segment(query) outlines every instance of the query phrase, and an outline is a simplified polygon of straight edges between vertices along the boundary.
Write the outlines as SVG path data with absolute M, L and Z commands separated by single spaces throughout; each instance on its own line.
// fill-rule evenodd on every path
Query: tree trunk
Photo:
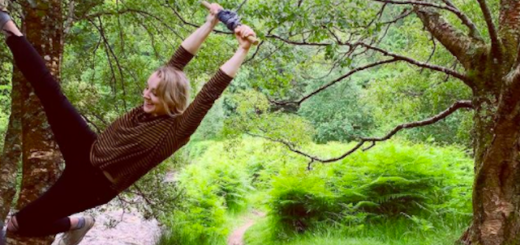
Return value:
M 520 168 L 519 164 L 520 136 L 520 54 L 518 49 L 520 37 L 520 0 L 501 0 L 498 27 L 485 0 L 478 0 L 491 38 L 486 43 L 469 38 L 464 32 L 460 31 L 439 15 L 438 9 L 426 7 L 418 5 L 414 7 L 415 12 L 426 28 L 464 67 L 467 79 L 465 83 L 473 90 L 473 105 L 475 109 L 473 131 L 475 163 L 475 177 L 473 189 L 473 217 L 472 224 L 459 240 L 462 244 L 503 245 L 520 244 L 520 194 Z
M 520 215 L 518 207 L 520 207 L 520 198 L 518 194 L 520 190 L 520 184 L 518 180 L 520 173 L 518 154 L 520 143 L 520 126 L 517 115 L 512 116 L 508 113 L 501 113 L 500 107 L 498 107 L 497 115 L 491 127 L 486 127 L 484 121 L 489 119 L 478 117 L 485 114 L 477 112 L 475 119 L 478 131 L 485 131 L 489 133 L 483 135 L 475 146 L 475 176 L 473 194 L 473 211 L 474 215 L 472 225 L 460 240 L 465 244 L 484 244 L 489 245 L 508 244 L 520 244 Z
M 44 193 L 57 179 L 59 175 L 59 165 L 62 161 L 61 155 L 55 142 L 44 112 L 38 99 L 25 79 L 21 79 L 20 83 L 22 88 L 22 99 L 24 103 L 22 107 L 22 127 L 23 177 L 21 191 L 17 205 L 17 209 L 21 209 Z M 63 50 L 63 42 L 62 38 L 63 28 L 63 19 L 61 9 L 62 0 L 48 0 L 50 1 L 21 2 L 25 17 L 22 25 L 27 38 L 45 60 L 47 66 L 55 77 L 60 77 L 60 63 Z M 31 238 L 19 237 L 9 234 L 7 243 L 13 245 L 45 245 L 53 243 L 54 236 L 39 238 Z M 28 5 L 33 3 L 37 6 Z
M 4 221 L 9 213 L 14 196 L 16 192 L 16 180 L 19 162 L 21 158 L 21 153 L 22 149 L 21 142 L 21 136 L 22 132 L 21 123 L 21 98 L 19 81 L 22 74 L 15 68 L 13 73 L 11 99 L 11 113 L 9 118 L 9 122 L 5 138 L 3 151 L 0 157 L 0 221 Z

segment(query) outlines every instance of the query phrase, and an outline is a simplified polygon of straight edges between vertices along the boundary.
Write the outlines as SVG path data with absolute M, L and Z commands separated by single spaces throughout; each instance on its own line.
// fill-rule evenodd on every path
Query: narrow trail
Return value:
M 233 231 L 232 233 L 228 238 L 227 244 L 230 245 L 244 245 L 244 235 L 247 230 L 252 226 L 255 224 L 255 220 L 253 218 L 249 217 L 248 219 L 247 217 L 246 223 Z M 253 211 L 252 214 L 257 217 L 261 218 L 266 216 L 266 214 L 262 212 L 257 211 Z

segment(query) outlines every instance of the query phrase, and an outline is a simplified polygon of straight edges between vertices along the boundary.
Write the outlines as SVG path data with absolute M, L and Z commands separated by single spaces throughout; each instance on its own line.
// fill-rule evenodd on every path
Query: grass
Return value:
M 455 244 L 456 241 L 467 227 L 469 220 L 468 218 L 447 220 L 437 220 L 432 228 L 424 230 L 420 227 L 406 218 L 402 218 L 393 221 L 387 220 L 382 223 L 376 224 L 368 224 L 350 232 L 345 229 L 327 227 L 317 228 L 314 230 L 299 234 L 291 234 L 275 233 L 280 230 L 272 227 L 268 219 L 261 220 L 247 231 L 245 237 L 246 245 L 334 245 L 436 245 Z
M 159 240 L 155 245 L 199 245 L 203 244 L 214 245 L 227 245 L 227 237 L 213 236 L 210 234 L 208 234 L 208 240 L 203 242 L 188 239 L 190 236 L 187 234 L 182 234 L 180 231 L 183 229 L 176 229 L 175 225 L 170 231 L 163 232 Z M 245 208 L 235 212 L 230 211 L 226 213 L 226 222 L 222 226 L 228 229 L 230 234 L 236 229 L 242 225 L 247 221 L 247 218 L 252 216 L 247 208 Z

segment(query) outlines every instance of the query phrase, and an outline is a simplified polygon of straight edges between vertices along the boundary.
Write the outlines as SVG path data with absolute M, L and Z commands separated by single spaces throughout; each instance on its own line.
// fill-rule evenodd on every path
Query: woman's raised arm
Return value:
M 218 23 L 217 13 L 223 8 L 219 5 L 214 3 L 215 4 L 211 4 L 210 11 L 206 19 L 206 22 L 182 42 L 181 46 L 177 49 L 168 62 L 167 65 L 175 68 L 182 71 L 187 64 L 188 64 L 197 52 L 202 44 L 206 39 L 214 28 Z
M 229 59 L 209 81 L 209 82 L 205 84 L 194 100 L 180 117 L 176 136 L 182 139 L 183 138 L 190 137 L 195 131 L 209 110 L 229 84 L 238 71 L 243 62 L 246 57 L 251 45 L 250 41 L 246 39 L 249 36 L 256 36 L 253 30 L 247 26 L 243 25 L 235 28 L 235 34 L 239 43 L 239 47 L 231 59 Z

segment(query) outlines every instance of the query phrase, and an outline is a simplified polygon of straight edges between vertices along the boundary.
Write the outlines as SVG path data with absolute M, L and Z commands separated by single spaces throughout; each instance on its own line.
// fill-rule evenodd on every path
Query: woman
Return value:
M 14 215 L 7 224 L 7 231 L 22 236 L 42 236 L 66 232 L 59 244 L 78 244 L 95 222 L 92 217 L 73 218 L 67 216 L 107 203 L 149 171 L 187 143 L 209 109 L 234 77 L 252 45 L 246 38 L 255 35 L 254 31 L 246 26 L 239 26 L 235 31 L 239 46 L 235 53 L 204 86 L 192 103 L 188 107 L 189 84 L 182 70 L 194 56 L 203 42 L 218 22 L 216 15 L 222 8 L 217 4 L 212 4 L 206 22 L 184 41 L 167 64 L 156 71 L 150 76 L 143 94 L 144 104 L 134 109 L 117 120 L 98 136 L 90 130 L 86 123 L 62 93 L 59 86 L 46 67 L 43 60 L 10 19 L 6 11 L 7 0 L 0 0 L 0 28 L 7 37 L 7 44 L 12 52 L 16 65 L 32 85 L 43 106 L 55 137 L 67 166 L 59 179 L 46 193 Z

